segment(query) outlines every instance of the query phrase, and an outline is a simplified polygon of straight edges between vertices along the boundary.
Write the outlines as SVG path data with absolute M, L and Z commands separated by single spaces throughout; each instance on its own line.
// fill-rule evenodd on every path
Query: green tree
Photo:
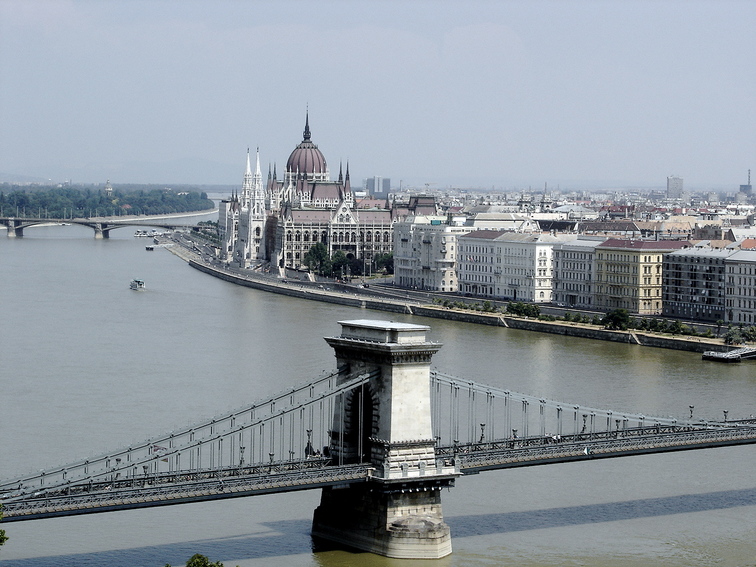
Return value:
M 351 259 L 347 259 L 348 263 L 350 272 L 353 276 L 359 276 L 363 275 L 364 265 L 364 261 L 360 259 L 354 257 Z
M 716 333 L 716 337 L 719 338 L 722 325 L 726 322 L 725 321 L 721 319 L 718 319 L 716 322 L 717 328 Z
M 215 562 L 210 562 L 209 558 L 201 554 L 195 554 L 190 558 L 186 564 L 186 567 L 224 567 L 222 562 L 219 561 Z M 165 567 L 171 567 L 171 564 L 166 564 Z
M 742 334 L 745 340 L 751 342 L 756 342 L 756 326 L 749 326 L 742 331 Z
M 220 562 L 210 562 L 209 558 L 200 554 L 196 554 L 191 557 L 187 563 L 186 567 L 223 567 L 223 564 Z
M 740 329 L 736 327 L 730 326 L 726 332 L 725 331 L 724 340 L 725 344 L 730 345 L 736 345 L 741 344 L 745 342 Z
M 5 530 L 0 529 L 0 546 L 2 546 L 8 539 L 8 538 L 5 534 Z M 3 517 L 2 510 L 2 504 L 0 504 L 0 521 L 1 521 Z
M 538 318 L 540 314 L 540 307 L 534 304 L 530 304 L 522 302 L 510 302 L 507 306 L 506 312 L 522 316 Z
M 614 330 L 627 330 L 630 323 L 630 317 L 626 309 L 616 309 L 606 314 L 601 322 L 607 329 Z
M 322 275 L 331 276 L 331 261 L 328 255 L 328 248 L 321 242 L 317 242 L 305 255 L 303 260 L 308 269 Z
M 385 273 L 390 274 L 394 274 L 394 260 L 393 253 L 389 253 L 385 254 L 376 256 L 375 261 L 375 265 L 377 270 L 385 270 Z
M 675 335 L 679 334 L 683 334 L 683 326 L 681 322 L 676 320 L 669 325 L 668 330 L 671 334 Z
M 331 259 L 331 269 L 332 273 L 338 276 L 346 276 L 347 274 L 353 272 L 346 270 L 349 265 L 349 260 L 343 250 L 337 250 L 334 254 Z

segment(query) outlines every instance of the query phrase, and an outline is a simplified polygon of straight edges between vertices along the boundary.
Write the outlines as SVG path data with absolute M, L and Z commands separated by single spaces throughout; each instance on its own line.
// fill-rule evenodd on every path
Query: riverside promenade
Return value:
M 367 309 L 478 324 L 561 335 L 701 353 L 714 351 L 726 352 L 734 348 L 715 338 L 664 335 L 633 330 L 623 331 L 610 330 L 587 324 L 559 321 L 546 321 L 500 313 L 490 313 L 433 305 L 409 298 L 381 297 L 365 289 L 354 288 L 347 291 L 330 286 L 314 285 L 295 280 L 285 280 L 249 271 L 232 270 L 203 257 L 196 246 L 191 246 L 185 241 L 174 241 L 175 245 L 167 248 L 174 254 L 186 261 L 191 267 L 234 284 L 293 297 Z

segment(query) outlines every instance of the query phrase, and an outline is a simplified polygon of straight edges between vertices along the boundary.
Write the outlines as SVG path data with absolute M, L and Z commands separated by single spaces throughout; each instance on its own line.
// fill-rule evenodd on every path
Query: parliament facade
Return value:
M 290 154 L 282 178 L 278 178 L 277 167 L 269 168 L 267 182 L 263 185 L 258 152 L 255 172 L 252 174 L 249 153 L 241 191 L 221 203 L 219 215 L 219 228 L 222 244 L 221 259 L 229 265 L 246 268 L 269 263 L 270 267 L 305 269 L 304 259 L 309 250 L 318 243 L 325 244 L 330 257 L 339 249 L 351 260 L 356 259 L 371 263 L 375 257 L 392 251 L 393 212 L 389 207 L 360 208 L 351 187 L 348 163 L 345 173 L 340 165 L 337 180 L 332 181 L 326 159 L 312 138 L 307 114 L 303 139 Z

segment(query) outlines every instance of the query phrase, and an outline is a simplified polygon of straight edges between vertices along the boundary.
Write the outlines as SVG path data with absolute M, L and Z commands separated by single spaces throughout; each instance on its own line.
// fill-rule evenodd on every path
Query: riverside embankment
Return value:
M 206 261 L 199 254 L 180 245 L 169 247 L 172 252 L 189 263 L 191 267 L 234 284 L 299 298 L 380 311 L 399 313 L 463 322 L 591 339 L 694 352 L 715 351 L 725 352 L 733 348 L 723 344 L 721 340 L 702 337 L 686 337 L 668 336 L 637 331 L 624 331 L 603 329 L 595 326 L 571 322 L 545 321 L 499 313 L 490 313 L 430 305 L 415 301 L 369 295 L 359 290 L 349 292 L 304 284 L 296 281 L 285 281 L 254 274 L 247 275 L 228 270 L 221 266 Z

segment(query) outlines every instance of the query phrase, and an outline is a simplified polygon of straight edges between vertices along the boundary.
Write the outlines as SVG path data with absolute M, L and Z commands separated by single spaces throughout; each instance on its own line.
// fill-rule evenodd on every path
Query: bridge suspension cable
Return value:
M 704 421 L 687 420 L 683 422 L 671 417 L 652 417 L 641 414 L 597 408 L 555 401 L 480 384 L 433 371 L 431 375 L 434 433 L 438 445 L 448 446 L 463 444 L 491 442 L 497 440 L 537 436 L 558 439 L 565 435 L 594 434 L 655 426 L 677 426 L 685 424 L 707 425 Z
M 149 439 L 120 450 L 0 483 L 0 495 L 7 499 L 32 494 L 67 492 L 81 486 L 91 489 L 97 486 L 118 487 L 133 486 L 135 482 L 159 483 L 169 479 L 173 482 L 182 475 L 188 480 L 223 476 L 229 472 L 248 474 L 291 468 L 291 463 L 299 463 L 298 467 L 324 466 L 331 463 L 328 457 L 336 404 L 344 405 L 347 393 L 370 380 L 377 372 L 345 376 L 341 370 L 256 403 L 161 436 Z

